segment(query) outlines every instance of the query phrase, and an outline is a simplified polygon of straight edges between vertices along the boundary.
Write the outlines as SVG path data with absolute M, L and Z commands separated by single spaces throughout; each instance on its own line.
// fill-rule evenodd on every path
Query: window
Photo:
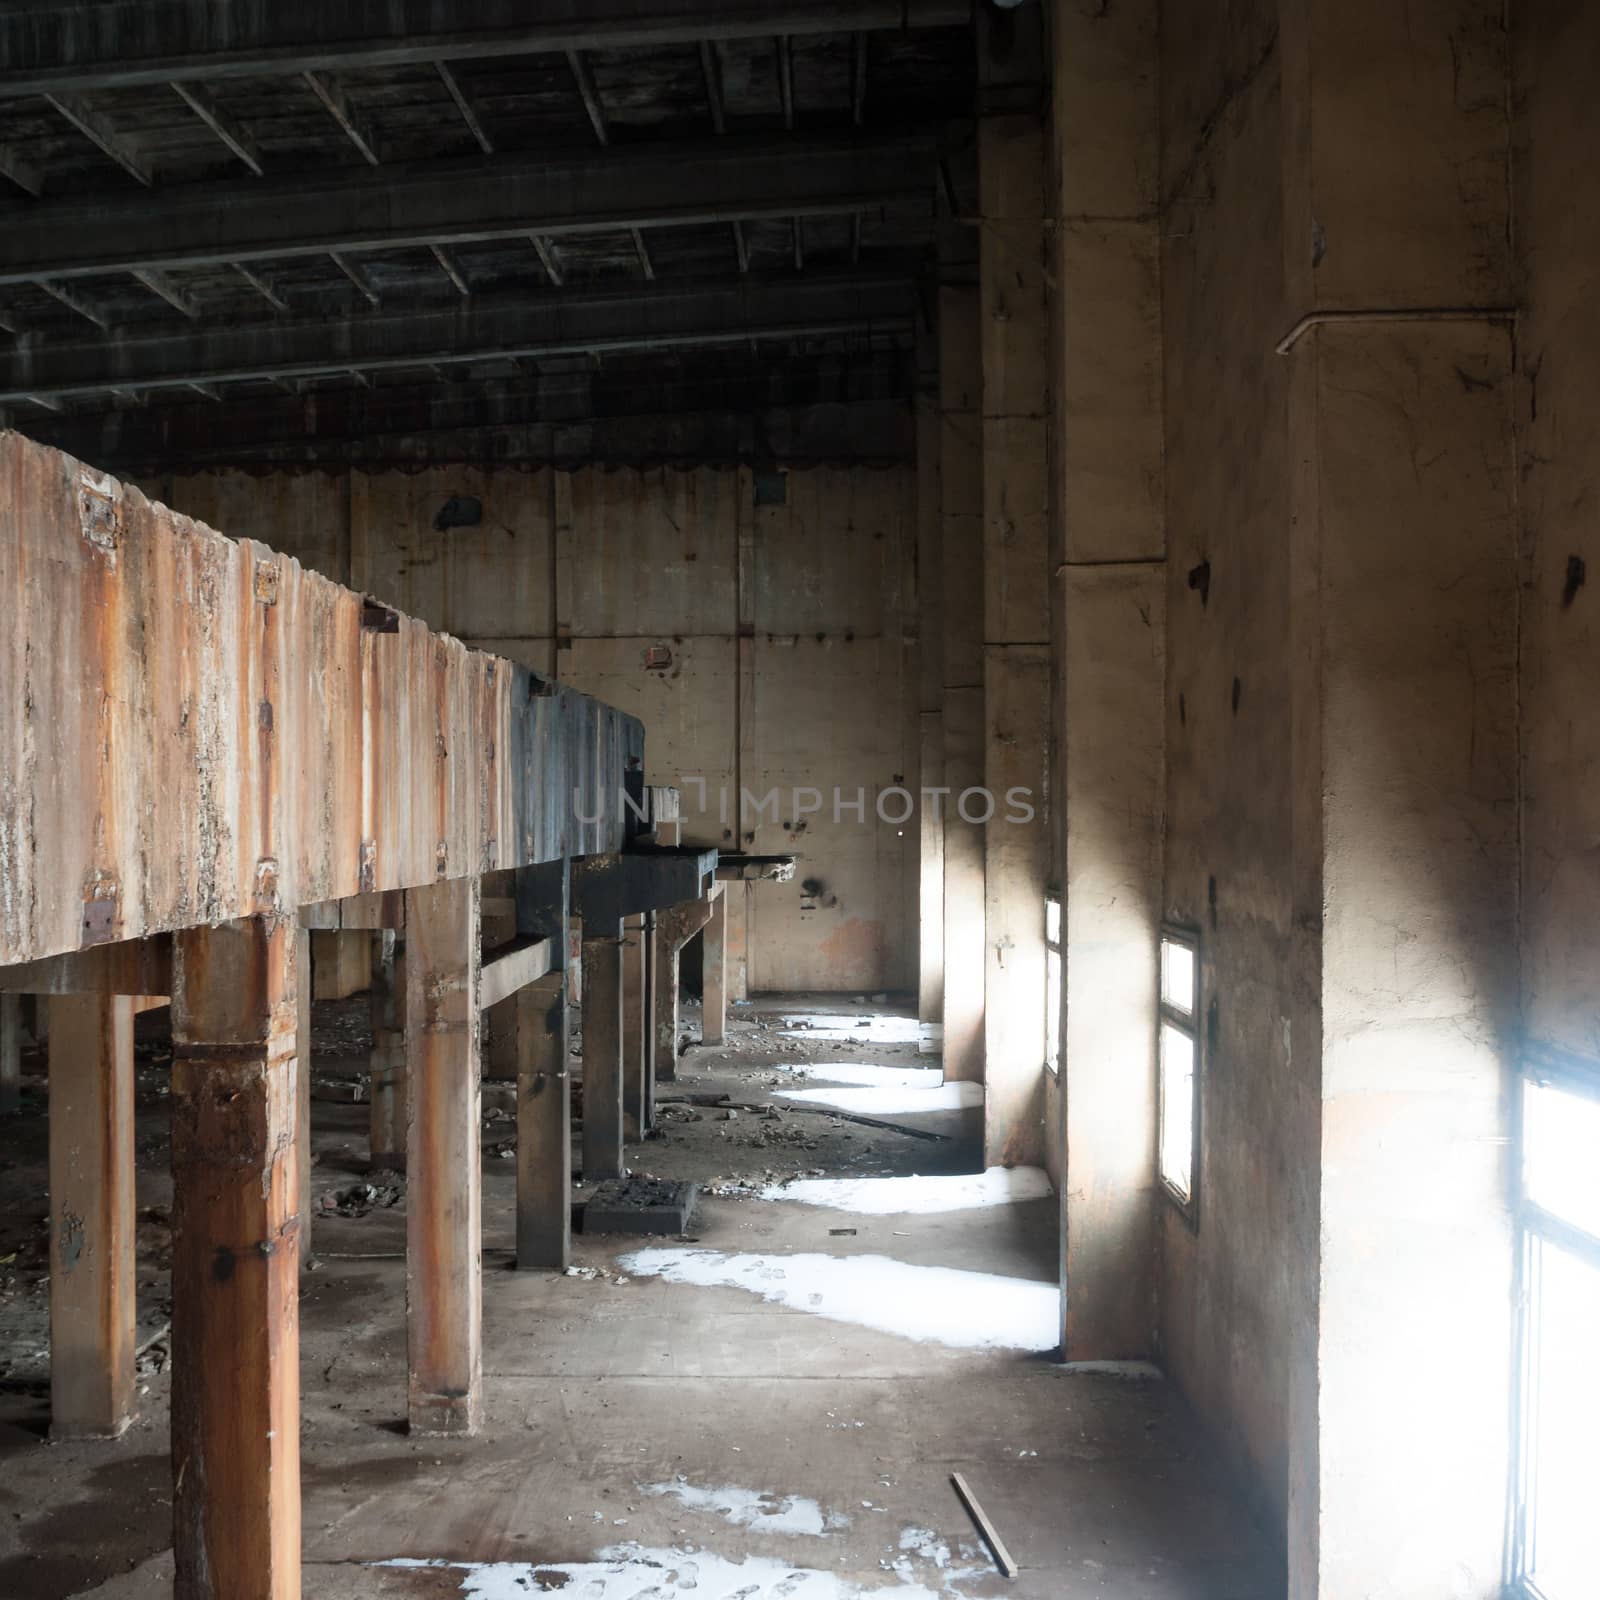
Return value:
M 1576 1600 L 1593 1593 L 1594 1574 L 1600 1570 L 1600 1524 L 1595 1515 L 1594 1458 L 1600 1447 L 1600 1376 L 1594 1359 L 1600 1336 L 1600 1066 L 1541 1047 L 1528 1051 L 1522 1084 L 1520 1141 L 1521 1327 L 1521 1473 L 1517 1521 L 1518 1571 L 1523 1593 L 1541 1600 Z
M 1195 1174 L 1198 1147 L 1199 967 L 1196 937 L 1191 932 L 1164 928 L 1160 943 L 1158 1060 L 1159 1064 L 1158 1171 L 1163 1188 L 1192 1219 L 1195 1212 Z
M 1062 994 L 1061 929 L 1062 904 L 1058 894 L 1050 893 L 1046 900 L 1046 1068 L 1053 1075 L 1059 1075 L 1061 1009 Z

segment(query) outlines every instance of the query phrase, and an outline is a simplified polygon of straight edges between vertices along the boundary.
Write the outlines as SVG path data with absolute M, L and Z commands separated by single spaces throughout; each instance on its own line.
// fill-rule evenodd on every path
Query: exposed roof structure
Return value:
M 917 297 L 965 144 L 975 71 L 967 0 L 768 6 L 730 0 L 552 0 L 435 5 L 289 3 L 243 7 L 46 0 L 0 20 L 0 409 L 34 433 L 72 446 L 94 437 L 101 460 L 155 459 L 180 442 L 204 451 L 218 401 L 249 411 L 226 429 L 233 456 L 291 434 L 313 445 L 322 427 L 305 421 L 307 396 L 385 391 L 403 430 L 430 432 L 684 410 L 686 375 L 704 412 L 832 403 L 908 394 Z M 534 392 L 555 376 L 562 400 L 541 406 Z

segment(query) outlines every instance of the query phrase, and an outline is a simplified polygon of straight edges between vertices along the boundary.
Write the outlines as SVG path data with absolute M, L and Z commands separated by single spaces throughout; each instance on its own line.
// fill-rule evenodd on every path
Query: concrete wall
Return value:
M 748 892 L 748 982 L 751 989 L 904 990 L 916 987 L 917 823 L 901 829 L 878 822 L 873 807 L 881 789 L 919 780 L 914 627 L 916 472 L 910 467 L 794 470 L 763 480 L 761 504 L 749 469 L 530 471 L 437 466 L 416 472 L 172 475 L 148 487 L 159 498 L 236 536 L 255 536 L 476 646 L 522 660 L 644 720 L 649 782 L 682 784 L 686 841 L 801 856 L 794 883 L 753 885 Z M 740 786 L 756 797 L 780 788 L 784 800 L 737 821 Z M 795 815 L 794 788 L 820 790 L 821 810 Z M 847 804 L 863 789 L 866 821 L 832 807 L 835 786 Z M 481 508 L 476 524 L 448 525 L 469 499 Z

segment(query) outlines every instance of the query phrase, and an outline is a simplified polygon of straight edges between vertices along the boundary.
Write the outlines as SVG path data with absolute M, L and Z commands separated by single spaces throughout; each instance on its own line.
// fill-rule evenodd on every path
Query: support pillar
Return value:
M 312 1191 L 311 1093 L 312 1083 L 312 1008 L 313 982 L 310 932 L 304 928 L 295 931 L 296 1013 L 296 1044 L 299 1069 L 296 1074 L 297 1209 L 300 1220 L 300 1262 L 303 1269 L 311 1261 L 313 1216 Z
M 369 990 L 369 1013 L 373 1040 L 370 1061 L 370 1160 L 372 1168 L 405 1171 L 408 1117 L 405 952 L 403 938 L 393 930 L 375 930 L 371 936 L 371 982 Z
M 21 1029 L 22 995 L 10 993 L 0 993 L 0 1115 L 15 1113 L 20 1107 L 21 1079 Z
M 178 1600 L 298 1600 L 300 1593 L 298 1219 L 295 1136 L 298 1071 L 295 930 L 288 923 L 252 919 L 175 934 L 173 987 L 172 1154 L 174 1180 L 172 1298 L 175 1595 Z
M 571 1088 L 565 970 L 558 970 L 520 990 L 515 997 L 517 1012 L 518 1091 L 517 1096 L 517 1195 L 516 1250 L 518 1270 L 563 1269 L 569 1264 L 572 1168 L 570 1128 Z
M 72 994 L 52 996 L 49 1083 L 51 1434 L 54 1439 L 118 1437 L 134 1416 L 135 1362 L 135 1238 L 133 1000 L 127 996 Z
M 679 1024 L 679 997 L 681 962 L 681 946 L 676 936 L 676 920 L 671 913 L 657 914 L 654 938 L 655 970 L 652 991 L 655 1068 L 658 1081 L 675 1081 Z
M 711 1046 L 725 1043 L 727 990 L 727 905 L 729 890 L 725 884 L 712 900 L 710 915 L 703 932 L 702 986 L 703 1006 L 702 1043 Z
M 1049 327 L 1046 286 L 1042 37 L 1039 8 L 1006 10 L 984 7 L 979 12 L 980 317 L 983 504 L 983 779 L 989 816 L 984 830 L 985 954 L 985 1165 L 1038 1164 L 1043 1156 L 1045 1025 L 1045 897 L 1050 864 L 1046 784 L 1050 696 L 1051 580 L 1049 545 L 1050 394 L 1046 360 Z
M 624 1047 L 622 922 L 602 926 L 585 924 L 582 948 L 583 978 L 583 1177 L 586 1182 L 623 1176 L 623 1055 Z
M 1070 1361 L 1143 1359 L 1153 1354 L 1157 1207 L 1155 1180 L 1156 1089 L 1154 997 L 1162 903 L 1166 598 L 1157 64 L 1158 0 L 1131 0 L 1103 16 L 1058 2 L 1051 13 L 1052 117 L 1055 294 L 1050 365 L 1055 415 L 1053 565 L 1059 576 L 1053 620 L 1058 680 L 1053 761 L 1058 884 L 1063 898 L 1060 1134 L 1048 1163 L 1059 1181 L 1063 1357 Z
M 940 1019 L 945 1077 L 952 1080 L 982 1081 L 985 949 L 983 829 L 962 814 L 981 815 L 970 800 L 963 808 L 961 796 L 983 784 L 982 527 L 981 372 L 976 289 L 963 284 L 944 287 L 940 296 L 940 449 L 945 640 L 941 721 L 944 749 L 942 784 L 950 790 L 937 808 L 943 819 L 943 987 Z
M 458 1435 L 475 1433 L 481 1420 L 481 1282 L 480 883 L 476 877 L 438 882 L 406 893 L 406 1035 L 410 1055 L 407 1242 L 408 1415 L 413 1435 Z
M 640 913 L 625 918 L 623 936 L 623 1033 L 622 1038 L 624 1121 L 627 1136 L 639 1138 L 649 1128 L 649 1109 L 647 1088 L 649 1024 L 646 1007 L 647 991 L 646 914 Z

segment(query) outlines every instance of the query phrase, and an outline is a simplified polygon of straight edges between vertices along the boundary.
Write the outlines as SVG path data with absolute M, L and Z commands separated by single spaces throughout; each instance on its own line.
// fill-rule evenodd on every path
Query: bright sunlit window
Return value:
M 1518 1511 L 1518 1567 L 1523 1593 L 1538 1600 L 1580 1600 L 1592 1594 L 1600 1563 L 1600 1522 L 1595 1515 L 1595 1462 L 1600 1443 L 1600 1225 L 1600 1067 L 1540 1050 L 1527 1067 L 1523 1085 L 1521 1157 L 1523 1270 L 1522 1477 Z
M 1199 1008 L 1199 962 L 1194 935 L 1169 928 L 1162 933 L 1160 948 L 1158 1173 L 1164 1188 L 1183 1209 L 1193 1215 L 1195 1195 L 1195 1165 L 1198 1146 Z
M 1053 1074 L 1059 1074 L 1062 983 L 1061 934 L 1061 902 L 1059 896 L 1051 894 L 1046 901 L 1046 1067 Z

